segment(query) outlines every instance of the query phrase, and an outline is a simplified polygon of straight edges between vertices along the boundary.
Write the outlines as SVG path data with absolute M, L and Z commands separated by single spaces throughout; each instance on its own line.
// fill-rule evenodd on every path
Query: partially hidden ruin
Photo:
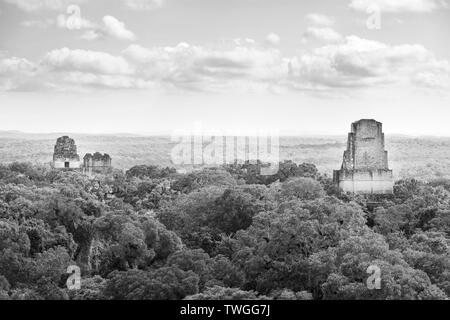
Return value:
M 98 152 L 97 152 L 93 154 L 93 155 L 89 153 L 86 154 L 83 159 L 83 167 L 84 173 L 90 175 L 94 173 L 106 173 L 110 171 L 112 167 L 111 162 L 112 164 L 112 160 L 111 157 L 107 154 L 102 154 Z
M 376 121 L 372 119 L 363 119 L 351 124 L 351 131 L 348 135 L 347 148 L 344 152 L 342 165 L 340 170 L 335 170 L 333 176 L 334 183 L 344 192 L 363 194 L 392 194 L 394 184 L 393 173 L 388 166 L 388 153 L 385 149 L 384 133 L 382 131 L 382 123 Z
M 112 168 L 112 158 L 107 154 L 102 154 L 96 151 L 94 154 L 88 153 L 83 157 L 83 162 L 80 161 L 80 158 L 77 152 L 77 147 L 74 140 L 67 136 L 62 136 L 57 139 L 54 150 L 52 166 L 57 169 L 80 170 L 87 175 L 91 175 L 97 173 L 108 173 Z

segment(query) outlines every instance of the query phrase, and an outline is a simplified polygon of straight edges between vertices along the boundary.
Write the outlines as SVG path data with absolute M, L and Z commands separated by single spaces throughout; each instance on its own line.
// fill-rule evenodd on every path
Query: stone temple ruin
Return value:
M 77 153 L 77 147 L 74 140 L 66 135 L 62 137 L 58 138 L 54 149 L 53 162 L 52 164 L 54 168 L 61 169 L 69 169 L 82 170 L 86 174 L 90 175 L 94 173 L 106 173 L 112 169 L 112 158 L 107 154 L 102 154 L 98 152 L 94 153 L 93 155 L 89 153 L 84 156 L 82 164 L 79 156 Z
M 93 154 L 93 155 L 89 153 L 86 154 L 83 159 L 83 170 L 86 174 L 99 173 L 103 173 L 107 172 L 112 168 L 111 164 L 112 160 L 110 156 L 107 154 L 102 154 L 98 152 L 97 152 Z
M 64 136 L 57 139 L 56 145 L 54 146 L 53 165 L 54 168 L 58 168 L 75 169 L 80 167 L 80 158 L 77 152 L 77 147 L 75 143 L 74 139 L 72 139 L 67 136 Z
M 372 119 L 363 119 L 351 124 L 351 131 L 348 135 L 347 150 L 344 151 L 343 162 L 340 170 L 335 170 L 333 176 L 334 183 L 343 191 L 347 192 L 363 194 L 392 194 L 394 182 L 392 170 L 388 169 L 388 154 L 385 150 L 384 135 L 382 131 L 382 123 L 376 121 Z

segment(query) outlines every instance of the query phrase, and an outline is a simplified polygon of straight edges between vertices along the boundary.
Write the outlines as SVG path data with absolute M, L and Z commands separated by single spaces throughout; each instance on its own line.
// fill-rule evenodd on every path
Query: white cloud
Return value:
M 132 9 L 137 10 L 150 10 L 162 7 L 165 1 L 166 0 L 124 0 L 126 6 Z
M 87 0 L 5 0 L 5 2 L 15 5 L 19 8 L 25 11 L 29 11 L 29 12 L 43 9 L 54 10 L 59 10 L 57 11 L 65 10 L 69 5 L 74 4 L 79 4 L 84 2 Z
M 148 83 L 137 76 L 134 68 L 123 56 L 115 56 L 104 52 L 63 48 L 51 51 L 45 55 L 40 64 L 40 81 L 45 83 L 45 88 L 60 91 L 74 91 L 85 90 L 95 88 L 127 89 L 136 88 L 140 89 L 149 87 Z
M 166 90 L 225 91 L 277 91 L 278 83 L 285 79 L 288 71 L 288 59 L 283 58 L 278 50 L 263 47 L 248 43 L 226 48 L 195 46 L 183 42 L 173 47 L 162 47 L 146 48 L 136 44 L 132 44 L 119 56 L 115 56 L 102 52 L 83 50 L 72 50 L 65 48 L 54 50 L 46 54 L 40 65 L 42 73 L 40 79 L 45 79 L 47 87 L 56 90 L 73 90 L 95 88 L 99 87 L 117 89 L 152 89 L 156 88 Z
M 450 84 L 450 69 L 447 63 L 447 67 L 442 70 L 432 71 L 428 71 L 420 72 L 414 76 L 413 80 L 412 78 L 413 83 L 419 86 L 431 88 L 448 88 Z
M 266 37 L 264 41 L 270 45 L 275 46 L 279 45 L 281 40 L 280 36 L 274 33 L 269 33 Z
M 450 88 L 450 65 L 448 61 L 438 59 L 428 50 L 422 46 L 410 44 L 390 45 L 349 35 L 337 43 L 331 43 L 302 53 L 294 57 L 286 57 L 276 48 L 242 40 L 237 44 L 232 42 L 213 46 L 199 46 L 182 43 L 175 46 L 146 48 L 137 44 L 130 44 L 119 56 L 103 52 L 65 48 L 49 51 L 37 65 L 25 59 L 0 57 L 0 89 L 7 90 L 20 89 L 34 81 L 34 88 L 46 87 L 55 90 L 90 90 L 94 88 L 130 89 L 197 90 L 215 92 L 262 91 L 277 92 L 293 89 L 317 92 L 336 90 L 354 90 L 358 88 L 370 88 L 387 85 L 394 86 L 417 86 L 431 88 Z
M 45 29 L 55 24 L 55 21 L 52 19 L 47 19 L 45 20 L 30 20 L 22 21 L 20 24 L 25 27 Z
M 304 33 L 303 37 L 303 41 L 307 41 L 313 39 L 314 39 L 326 42 L 336 42 L 341 41 L 342 37 L 339 33 L 334 30 L 330 28 L 329 28 L 308 27 L 306 32 Z
M 126 28 L 125 24 L 114 17 L 109 15 L 102 18 L 103 26 L 82 18 L 79 22 L 79 28 L 76 29 L 72 28 L 67 29 L 74 30 L 85 29 L 85 32 L 79 37 L 84 40 L 92 41 L 104 38 L 104 37 L 109 36 L 122 40 L 129 40 L 133 41 L 137 38 L 134 33 Z M 58 26 L 62 28 L 67 28 L 67 17 L 61 14 L 58 18 Z
M 394 46 L 387 45 L 380 42 L 362 39 L 355 36 L 350 36 L 342 43 L 318 48 L 309 53 L 294 58 L 290 64 L 290 76 L 296 81 L 298 86 L 325 87 L 333 88 L 340 87 L 363 87 L 387 84 L 427 84 L 432 85 L 439 81 L 447 79 L 450 74 L 450 67 L 448 62 L 443 60 L 437 60 L 432 53 L 420 45 L 414 45 L 406 44 Z M 441 83 L 442 87 L 450 83 Z
M 134 69 L 130 65 L 123 57 L 117 56 L 102 52 L 76 49 L 75 51 L 68 48 L 63 48 L 61 49 L 57 49 L 47 53 L 42 62 L 42 64 L 52 70 L 61 71 L 77 71 L 91 73 L 107 74 L 130 75 L 134 73 Z
M 136 63 L 145 63 L 157 60 L 160 55 L 156 54 L 155 50 L 148 49 L 137 44 L 133 44 L 129 46 L 123 51 L 123 53 L 127 58 Z
M 70 71 L 72 72 L 64 73 L 60 78 L 60 80 L 67 84 L 85 87 L 100 87 L 116 89 L 149 89 L 154 85 L 150 82 L 133 76 L 119 75 L 108 75 L 102 74 L 88 73 L 76 71 Z
M 334 19 L 326 15 L 314 13 L 309 13 L 311 14 L 306 15 L 306 19 L 308 23 L 317 26 L 321 26 L 328 27 L 332 26 L 335 22 Z
M 28 81 L 28 78 L 33 76 L 36 71 L 36 65 L 26 59 L 22 58 L 12 57 L 2 57 L 0 54 L 0 90 L 4 91 L 16 89 Z
M 126 28 L 125 24 L 114 17 L 109 15 L 103 17 L 103 22 L 105 26 L 105 31 L 110 35 L 119 39 L 129 40 L 134 41 L 136 38 L 135 34 Z
M 27 72 L 31 72 L 35 67 L 33 63 L 23 58 L 12 57 L 10 58 L 4 58 L 0 59 L 0 75 L 4 76 L 5 75 L 9 75 L 17 73 Z
M 79 17 L 74 16 L 74 12 L 71 10 L 65 14 L 61 14 L 57 16 L 56 22 L 56 26 L 70 30 L 88 29 L 81 37 L 81 39 L 92 41 L 108 35 L 119 39 L 135 41 L 136 37 L 134 33 L 126 28 L 125 23 L 112 16 L 108 15 L 104 16 L 102 20 L 104 25 L 101 26 L 84 18 L 81 11 Z M 42 9 L 46 9 L 63 11 L 68 10 L 70 5 L 82 3 L 88 0 L 4 0 L 7 2 L 15 5 L 21 9 L 27 11 L 34 11 Z M 20 24 L 27 27 L 34 27 L 45 28 L 55 23 L 50 19 L 45 20 L 32 20 L 24 21 Z M 136 9 L 143 9 L 150 5 L 151 2 L 162 5 L 162 0 L 147 1 L 129 0 L 125 1 L 127 5 Z M 75 21 L 77 26 L 68 24 L 74 24 Z
M 96 30 L 87 30 L 87 31 L 83 33 L 80 37 L 81 39 L 89 41 L 93 41 L 99 39 L 103 37 L 103 34 L 100 32 Z
M 407 11 L 414 12 L 430 12 L 441 8 L 448 7 L 444 0 L 351 0 L 350 7 L 356 10 L 365 12 L 371 7 L 375 6 L 379 7 L 381 11 L 388 12 L 403 12 Z
M 184 43 L 171 47 L 160 47 L 146 48 L 136 44 L 131 45 L 123 51 L 121 56 L 112 56 L 105 53 L 63 49 L 64 53 L 49 54 L 51 63 L 57 70 L 66 71 L 64 81 L 76 82 L 78 76 L 82 85 L 98 85 L 115 88 L 154 88 L 157 84 L 161 87 L 208 91 L 235 90 L 263 90 L 276 91 L 280 88 L 293 88 L 306 90 L 326 90 L 338 88 L 347 88 L 370 87 L 385 85 L 413 85 L 425 87 L 449 87 L 450 66 L 447 61 L 436 59 L 434 55 L 421 45 L 404 44 L 400 45 L 390 45 L 353 36 L 343 37 L 339 43 L 333 43 L 317 48 L 293 58 L 284 58 L 279 50 L 246 42 L 225 47 L 216 47 L 196 46 Z
M 278 50 L 260 48 L 253 46 L 238 46 L 221 50 L 198 46 L 193 46 L 186 43 L 181 43 L 174 47 L 161 47 L 149 49 L 136 45 L 131 45 L 123 52 L 125 57 L 134 62 L 141 78 L 154 81 L 163 81 L 175 86 L 198 90 L 214 90 L 218 88 L 235 86 L 237 82 L 250 84 L 263 83 L 269 86 L 278 82 L 287 74 L 287 66 L 288 60 L 283 58 Z

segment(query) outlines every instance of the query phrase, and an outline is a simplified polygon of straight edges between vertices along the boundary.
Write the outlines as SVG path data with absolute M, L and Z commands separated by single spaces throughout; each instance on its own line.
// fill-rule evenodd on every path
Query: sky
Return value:
M 282 134 L 347 134 L 351 122 L 364 118 L 373 118 L 383 123 L 386 134 L 450 136 L 450 43 L 448 35 L 450 24 L 450 1 L 443 0 L 110 0 L 0 0 L 0 130 L 18 130 L 28 132 L 129 133 L 156 134 L 192 130 L 200 125 L 203 130 L 236 134 L 250 134 L 266 130 L 276 131 Z

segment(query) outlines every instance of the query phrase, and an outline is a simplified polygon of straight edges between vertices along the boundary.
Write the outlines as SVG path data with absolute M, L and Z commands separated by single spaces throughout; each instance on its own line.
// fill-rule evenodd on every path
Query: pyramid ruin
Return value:
M 372 119 L 363 119 L 351 124 L 351 131 L 348 135 L 347 148 L 344 152 L 342 165 L 340 170 L 335 170 L 333 176 L 334 183 L 344 192 L 364 194 L 392 194 L 394 182 L 393 177 L 393 173 L 388 166 L 388 153 L 385 149 L 384 133 L 382 131 L 382 123 L 376 121 Z

